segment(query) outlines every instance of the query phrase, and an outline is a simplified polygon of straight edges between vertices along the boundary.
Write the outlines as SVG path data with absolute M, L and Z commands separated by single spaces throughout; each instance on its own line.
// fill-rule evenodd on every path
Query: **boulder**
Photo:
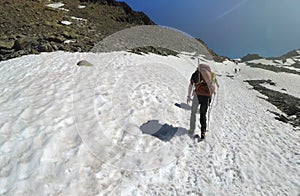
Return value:
M 53 50 L 52 46 L 48 43 L 43 44 L 38 46 L 38 51 L 41 52 L 52 52 Z
M 11 50 L 14 46 L 14 42 L 16 41 L 12 40 L 9 40 L 11 41 L 0 41 L 0 49 L 9 50 Z
M 9 54 L 14 52 L 13 48 L 12 50 L 2 49 L 0 49 L 0 54 L 4 55 Z
M 76 39 L 80 36 L 79 35 L 72 31 L 70 32 L 64 31 L 62 35 L 66 38 L 69 39 Z
M 35 39 L 30 37 L 24 37 L 17 39 L 14 44 L 14 48 L 17 50 L 23 50 L 27 48 L 31 47 L 31 46 L 35 41 Z
M 48 37 L 46 37 L 46 40 L 51 41 L 58 43 L 62 43 L 67 40 L 66 39 L 66 38 L 62 36 L 58 36 L 52 35 Z
M 52 43 L 52 47 L 54 51 L 55 51 L 59 50 L 59 47 L 57 45 L 53 44 Z
M 82 60 L 78 62 L 77 65 L 80 66 L 89 66 L 87 67 L 92 66 L 94 65 L 89 62 L 85 60 Z

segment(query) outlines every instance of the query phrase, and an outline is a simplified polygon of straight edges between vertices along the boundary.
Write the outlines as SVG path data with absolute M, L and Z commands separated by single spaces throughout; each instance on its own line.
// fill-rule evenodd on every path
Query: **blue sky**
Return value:
M 233 58 L 241 57 L 249 53 L 257 53 L 264 57 L 279 56 L 291 50 L 300 48 L 300 0 L 123 0 L 136 11 L 142 11 L 148 15 L 156 24 L 175 28 L 201 39 L 207 43 L 209 47 L 219 54 Z

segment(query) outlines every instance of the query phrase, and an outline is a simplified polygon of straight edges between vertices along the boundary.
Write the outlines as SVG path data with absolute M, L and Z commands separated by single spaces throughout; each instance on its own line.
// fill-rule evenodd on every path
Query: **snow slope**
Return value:
M 209 128 L 206 141 L 195 145 L 185 133 L 189 126 L 190 110 L 176 107 L 174 103 L 185 103 L 189 78 L 195 69 L 197 60 L 186 54 L 175 57 L 164 57 L 152 54 L 142 56 L 125 52 L 95 53 L 74 53 L 56 52 L 27 56 L 0 62 L 0 194 L 7 195 L 185 195 L 262 195 L 298 195 L 300 191 L 300 165 L 299 158 L 300 136 L 290 125 L 274 120 L 274 116 L 266 110 L 278 111 L 273 105 L 257 97 L 260 94 L 250 89 L 243 79 L 272 79 L 289 93 L 299 97 L 299 91 L 288 85 L 292 83 L 297 88 L 300 83 L 299 78 L 291 74 L 281 75 L 240 65 L 241 72 L 233 74 L 235 65 L 231 62 L 212 64 L 212 69 L 218 73 L 220 86 L 212 104 Z M 166 128 L 172 135 L 165 134 L 167 141 L 151 136 L 156 131 Z M 94 65 L 90 67 L 80 67 L 75 65 L 81 60 L 86 60 Z M 226 75 L 234 75 L 232 79 Z

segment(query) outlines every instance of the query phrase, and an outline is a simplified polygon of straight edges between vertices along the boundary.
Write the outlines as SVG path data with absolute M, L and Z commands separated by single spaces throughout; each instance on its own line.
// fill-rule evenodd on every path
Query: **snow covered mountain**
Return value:
M 0 62 L 0 112 L 0 194 L 5 195 L 185 195 L 235 195 L 239 194 L 246 195 L 296 195 L 300 193 L 299 132 L 290 124 L 275 120 L 272 111 L 283 114 L 278 108 L 260 97 L 266 97 L 252 88 L 245 80 L 272 80 L 276 85 L 263 84 L 266 88 L 278 90 L 284 88 L 286 93 L 300 98 L 299 75 L 282 72 L 276 72 L 248 66 L 244 63 L 236 64 L 230 61 L 219 63 L 208 61 L 217 75 L 220 86 L 210 108 L 209 131 L 204 142 L 195 144 L 185 132 L 189 127 L 190 108 L 185 105 L 187 89 L 190 77 L 198 64 L 194 54 L 181 52 L 176 56 L 164 56 L 153 54 L 139 55 L 124 51 L 101 53 L 77 53 L 57 52 L 32 55 Z M 79 60 L 86 60 L 92 66 L 76 66 Z M 233 72 L 235 68 L 241 69 L 237 73 Z M 201 61 L 208 60 L 200 56 Z M 186 106 L 181 108 L 175 105 Z
M 66 0 L 59 2 L 45 0 L 33 1 L 7 0 L 0 5 L 2 30 L 0 34 L 0 127 L 0 195 L 272 195 L 300 195 L 300 189 L 300 147 L 300 91 L 300 55 L 298 49 L 279 58 L 248 59 L 237 64 L 212 53 L 204 43 L 189 36 L 148 24 L 154 24 L 145 14 L 132 11 L 127 4 L 111 0 Z M 220 85 L 209 109 L 207 138 L 202 143 L 196 143 L 186 134 L 189 127 L 190 107 L 186 102 L 187 89 L 191 75 L 197 66 L 198 60 L 209 63 L 217 76 Z M 146 27 L 116 32 L 122 29 L 145 23 Z M 115 32 L 108 39 L 103 38 Z M 72 51 L 73 53 L 56 50 Z M 213 59 L 224 62 L 214 62 Z
M 284 77 L 285 83 L 291 83 L 289 85 L 291 89 L 288 92 L 285 87 L 279 84 L 275 81 L 271 81 L 269 77 L 267 81 L 249 81 L 250 84 L 257 90 L 268 97 L 267 100 L 278 107 L 278 108 L 287 115 L 284 115 L 274 112 L 277 116 L 277 120 L 278 119 L 284 122 L 288 122 L 294 125 L 294 127 L 299 129 L 300 125 L 300 100 L 298 96 L 299 87 L 285 77 L 291 78 L 292 77 L 299 77 L 300 73 L 300 57 L 299 50 L 293 50 L 282 56 L 277 58 L 273 57 L 266 59 L 262 58 L 250 60 L 245 61 L 246 58 L 244 58 L 244 63 L 248 66 L 261 69 L 270 71 L 278 74 Z M 292 75 L 288 76 L 281 75 L 281 73 L 289 73 Z

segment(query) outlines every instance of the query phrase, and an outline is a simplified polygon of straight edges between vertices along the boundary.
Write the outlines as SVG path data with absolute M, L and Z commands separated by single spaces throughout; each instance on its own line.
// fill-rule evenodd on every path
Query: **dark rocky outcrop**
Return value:
M 28 37 L 30 36 L 26 37 L 22 37 L 16 40 L 14 45 L 14 49 L 18 51 L 19 50 L 23 50 L 27 48 L 31 48 L 33 44 L 37 41 L 36 38 L 32 37 Z
M 117 17 L 116 18 L 117 21 L 132 23 L 135 24 L 140 24 L 140 25 L 144 24 L 148 24 L 153 25 L 155 24 L 147 15 L 142 12 L 136 12 L 132 10 L 130 6 L 129 6 L 124 2 L 118 2 L 116 5 L 120 7 L 125 11 L 126 15 L 127 16 L 119 17 L 121 16 Z
M 168 49 L 160 47 L 151 46 L 147 46 L 145 47 L 137 47 L 130 50 L 130 52 L 137 54 L 142 55 L 142 53 L 148 54 L 149 53 L 157 54 L 159 55 L 166 56 L 170 55 L 177 56 L 178 54 L 178 52 Z
M 268 97 L 268 98 L 264 99 L 266 100 L 274 105 L 286 115 L 280 114 L 276 112 L 271 112 L 276 115 L 276 119 L 286 123 L 289 123 L 295 127 L 295 128 L 300 127 L 300 99 L 291 95 L 273 90 L 267 88 L 262 85 L 266 83 L 272 85 L 276 85 L 273 81 L 269 80 L 246 80 L 243 82 L 248 82 L 253 88 L 262 94 Z

